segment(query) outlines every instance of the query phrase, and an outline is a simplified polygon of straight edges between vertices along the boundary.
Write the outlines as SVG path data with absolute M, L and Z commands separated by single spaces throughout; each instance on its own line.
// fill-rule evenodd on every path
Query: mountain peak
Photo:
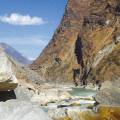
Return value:
M 0 48 L 7 54 L 11 57 L 16 61 L 21 64 L 29 64 L 32 62 L 26 58 L 20 53 L 19 52 L 9 45 L 3 42 L 0 43 Z

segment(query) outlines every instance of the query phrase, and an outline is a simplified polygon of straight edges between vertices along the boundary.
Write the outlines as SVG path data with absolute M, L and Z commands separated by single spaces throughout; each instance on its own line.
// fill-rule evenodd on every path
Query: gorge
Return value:
M 0 45 L 0 113 L 0 120 L 58 120 L 119 120 L 120 116 L 120 0 L 68 0 L 63 17 L 60 24 L 56 30 L 52 38 L 49 43 L 45 48 L 40 55 L 36 60 L 32 62 L 22 57 L 22 61 L 26 61 L 25 64 L 21 64 L 18 60 L 13 58 L 15 54 L 8 54 L 5 49 L 1 47 L 5 44 Z

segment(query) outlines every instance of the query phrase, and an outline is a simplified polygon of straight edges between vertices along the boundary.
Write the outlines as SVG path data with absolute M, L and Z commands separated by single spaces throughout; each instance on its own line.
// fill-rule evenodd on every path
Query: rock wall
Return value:
M 43 51 L 41 55 L 35 60 L 31 66 L 32 69 L 37 71 L 40 75 L 44 77 L 44 79 L 48 80 L 61 82 L 62 81 L 66 81 L 68 82 L 73 81 L 77 84 L 80 80 L 82 84 L 86 84 L 86 79 L 93 80 L 93 82 L 97 80 L 115 80 L 120 78 L 120 73 L 119 75 L 120 69 L 120 42 L 119 44 L 120 38 L 120 0 L 68 0 L 68 2 L 61 22 L 54 34 L 50 42 Z

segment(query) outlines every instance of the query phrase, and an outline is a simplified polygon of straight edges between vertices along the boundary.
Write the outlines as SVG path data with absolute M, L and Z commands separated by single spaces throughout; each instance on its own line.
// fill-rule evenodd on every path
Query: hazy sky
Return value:
M 53 34 L 55 30 L 59 24 L 62 16 L 64 12 L 65 7 L 67 0 L 0 0 L 0 42 L 2 42 L 6 43 L 10 45 L 16 49 L 20 52 L 25 56 L 31 59 L 35 58 L 39 55 L 42 50 L 47 44 L 52 37 Z

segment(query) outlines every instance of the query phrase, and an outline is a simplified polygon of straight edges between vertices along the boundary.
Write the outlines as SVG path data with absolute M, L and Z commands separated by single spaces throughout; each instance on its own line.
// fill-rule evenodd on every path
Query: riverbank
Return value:
M 68 113 L 69 114 L 73 117 L 75 116 L 74 112 L 78 112 L 84 110 L 88 110 L 93 108 L 95 102 L 94 97 L 95 96 L 97 92 L 96 88 L 90 88 L 90 86 L 89 86 L 85 88 L 80 86 L 78 87 L 76 87 L 72 84 L 57 84 L 49 83 L 45 83 L 41 85 L 39 89 L 39 93 L 35 94 L 30 101 L 38 103 L 44 111 L 45 112 L 54 120 L 56 120 L 62 118 L 67 117 Z

